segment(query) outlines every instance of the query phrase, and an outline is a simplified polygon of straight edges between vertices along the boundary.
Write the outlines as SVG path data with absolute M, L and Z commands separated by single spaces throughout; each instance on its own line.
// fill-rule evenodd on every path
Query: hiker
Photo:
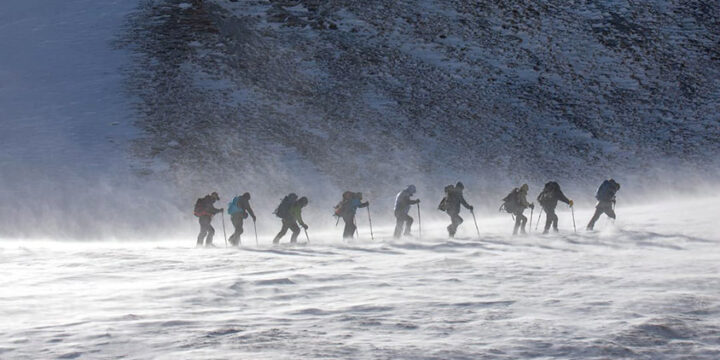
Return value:
M 529 207 L 529 208 L 534 209 L 534 204 L 528 202 L 526 198 L 530 187 L 526 184 L 524 184 L 519 188 L 513 189 L 510 194 L 503 199 L 504 202 L 500 209 L 504 208 L 506 212 L 511 213 L 515 218 L 515 223 L 513 233 L 513 235 L 517 235 L 519 229 L 522 234 L 526 234 L 525 227 L 528 219 L 523 214 L 524 210 Z
M 406 189 L 398 193 L 396 197 L 394 209 L 394 214 L 396 218 L 396 225 L 394 233 L 394 238 L 399 239 L 403 230 L 403 225 L 405 228 L 404 235 L 410 235 L 411 231 L 411 227 L 415 219 L 409 216 L 409 211 L 411 206 L 419 203 L 420 199 L 412 200 L 410 199 L 416 192 L 416 187 L 413 185 L 409 185 Z
M 445 187 L 445 195 L 438 208 L 442 211 L 447 212 L 451 219 L 451 223 L 447 228 L 450 237 L 453 238 L 459 225 L 463 223 L 463 219 L 459 216 L 460 210 L 460 204 L 472 212 L 474 207 L 468 204 L 464 198 L 463 194 L 464 186 L 463 182 L 458 182 L 455 186 L 449 185 Z
M 355 222 L 355 216 L 358 208 L 364 208 L 369 206 L 369 201 L 362 203 L 362 193 L 347 191 L 343 193 L 343 198 L 339 204 L 335 206 L 335 216 L 341 217 L 345 224 L 343 235 L 343 239 L 353 238 L 354 235 L 357 229 Z
M 280 231 L 273 240 L 273 244 L 278 244 L 281 239 L 287 232 L 289 228 L 292 232 L 290 243 L 296 243 L 300 232 L 299 224 L 306 230 L 308 229 L 308 225 L 302 220 L 302 208 L 308 204 L 308 200 L 306 196 L 298 199 L 297 194 L 291 193 L 284 198 L 274 213 L 282 219 L 282 227 Z
M 593 230 L 595 223 L 604 212 L 609 218 L 616 220 L 616 215 L 614 211 L 614 206 L 616 202 L 615 196 L 620 187 L 620 185 L 614 179 L 610 179 L 603 182 L 598 189 L 595 196 L 598 201 L 595 212 L 588 225 L 587 226 L 587 230 Z
M 561 190 L 559 185 L 556 181 L 552 181 L 545 184 L 543 191 L 538 195 L 537 199 L 543 210 L 546 214 L 546 222 L 543 234 L 547 234 L 552 225 L 554 232 L 558 232 L 558 218 L 555 211 L 558 201 L 562 201 L 572 207 L 574 203 L 565 196 Z
M 202 246 L 204 240 L 205 246 L 209 247 L 213 246 L 212 242 L 215 231 L 211 224 L 212 217 L 216 214 L 221 212 L 225 209 L 218 209 L 214 207 L 214 203 L 220 199 L 216 191 L 213 193 L 197 200 L 195 205 L 194 214 L 199 218 L 200 232 L 197 238 L 197 246 Z
M 228 239 L 231 245 L 238 246 L 240 242 L 240 236 L 244 231 L 243 227 L 244 219 L 248 219 L 248 216 L 252 217 L 254 223 L 256 221 L 256 217 L 249 203 L 251 196 L 247 191 L 243 195 L 235 197 L 229 204 L 228 209 L 228 213 L 231 217 L 231 221 L 235 229 L 234 233 Z

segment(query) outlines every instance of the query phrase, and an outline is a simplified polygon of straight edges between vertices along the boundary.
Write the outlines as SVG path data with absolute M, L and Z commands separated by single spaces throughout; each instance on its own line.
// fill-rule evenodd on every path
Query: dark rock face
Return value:
M 177 181 L 194 185 L 235 171 L 243 182 L 270 187 L 297 180 L 301 171 L 318 174 L 346 187 L 405 183 L 408 178 L 424 178 L 432 186 L 464 176 L 478 183 L 572 178 L 590 184 L 611 173 L 650 175 L 680 166 L 692 172 L 717 173 L 720 139 L 720 47 L 720 4 L 715 1 L 626 2 L 622 1 L 531 3 L 523 1 L 358 1 L 352 0 L 204 1 L 185 6 L 181 1 L 169 0 L 143 8 L 132 21 L 127 43 L 136 50 L 138 66 L 130 73 L 129 89 L 138 96 L 144 137 L 137 142 L 137 154 L 149 160 L 164 160 Z

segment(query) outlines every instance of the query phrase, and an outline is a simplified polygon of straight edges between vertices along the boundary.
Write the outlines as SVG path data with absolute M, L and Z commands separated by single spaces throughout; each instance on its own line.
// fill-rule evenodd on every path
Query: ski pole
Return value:
M 226 232 L 224 218 L 224 212 L 221 212 L 221 216 L 222 222 L 223 232 L 226 248 L 228 247 Z
M 474 212 L 474 210 L 471 210 L 471 213 L 473 217 L 474 222 L 478 236 L 478 240 L 480 237 L 480 233 L 479 229 Z
M 574 209 L 572 205 L 571 207 L 570 205 L 571 211 L 573 222 L 574 233 L 577 233 L 575 219 L 574 213 Z
M 421 216 L 420 205 L 421 204 L 417 203 L 418 221 L 419 232 L 419 236 L 418 239 L 421 239 L 422 235 L 422 227 Z
M 535 230 L 536 232 L 538 229 L 541 217 L 544 211 L 544 208 L 541 208 L 541 211 L 537 220 Z
M 374 237 L 371 218 L 369 206 L 368 204 L 367 210 L 368 214 L 369 224 L 371 234 L 371 238 L 373 242 L 374 241 Z
M 308 229 L 304 229 L 304 232 L 306 236 L 307 242 L 308 243 L 310 243 L 310 241 L 307 230 Z
M 257 221 L 253 220 L 254 230 L 256 241 L 256 247 L 258 247 L 259 246 L 258 239 L 256 224 L 256 222 Z

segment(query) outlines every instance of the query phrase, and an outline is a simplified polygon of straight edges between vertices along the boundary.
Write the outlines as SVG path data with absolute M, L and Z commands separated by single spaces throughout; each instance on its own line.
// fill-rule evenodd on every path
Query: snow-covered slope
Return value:
M 522 1 L 373 1 L 333 0 L 238 1 L 212 0 L 191 4 L 178 1 L 156 1 L 138 17 L 129 41 L 140 56 L 134 79 L 144 114 L 138 123 L 146 135 L 138 148 L 140 154 L 169 162 L 178 180 L 191 188 L 206 187 L 208 175 L 215 183 L 284 189 L 303 186 L 307 179 L 330 179 L 332 194 L 347 186 L 386 196 L 408 182 L 422 183 L 424 191 L 436 191 L 442 184 L 462 178 L 477 192 L 490 196 L 525 181 L 538 185 L 550 178 L 574 184 L 588 194 L 601 178 L 614 175 L 633 191 L 658 182 L 673 183 L 680 169 L 687 182 L 718 174 L 720 122 L 717 99 L 720 94 L 718 3 L 714 1 L 619 1 L 530 3 Z
M 376 229 L 383 242 L 369 242 L 364 226 L 362 241 L 343 245 L 331 234 L 320 236 L 311 230 L 311 244 L 305 247 L 269 247 L 270 237 L 261 235 L 259 249 L 252 244 L 242 249 L 193 249 L 170 242 L 136 244 L 0 242 L 0 261 L 3 271 L 0 296 L 0 359 L 248 359 L 528 359 L 717 359 L 720 355 L 719 237 L 714 216 L 720 212 L 719 198 L 700 201 L 666 203 L 661 206 L 624 208 L 615 229 L 601 221 L 602 232 L 572 235 L 568 213 L 561 214 L 562 235 L 509 238 L 510 218 L 486 219 L 481 224 L 484 235 L 478 242 L 469 223 L 461 228 L 463 239 L 442 240 L 441 229 L 425 228 L 425 239 L 390 240 L 390 229 Z M 590 214 L 581 210 L 577 220 L 585 222 Z

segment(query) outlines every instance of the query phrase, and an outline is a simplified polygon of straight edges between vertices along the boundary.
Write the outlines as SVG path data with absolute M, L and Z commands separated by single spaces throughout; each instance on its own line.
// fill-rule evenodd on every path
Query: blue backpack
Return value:
M 241 211 L 243 210 L 241 208 L 237 206 L 238 201 L 240 197 L 241 196 L 237 196 L 233 198 L 233 200 L 228 204 L 228 208 L 227 210 L 228 214 L 232 215 Z

